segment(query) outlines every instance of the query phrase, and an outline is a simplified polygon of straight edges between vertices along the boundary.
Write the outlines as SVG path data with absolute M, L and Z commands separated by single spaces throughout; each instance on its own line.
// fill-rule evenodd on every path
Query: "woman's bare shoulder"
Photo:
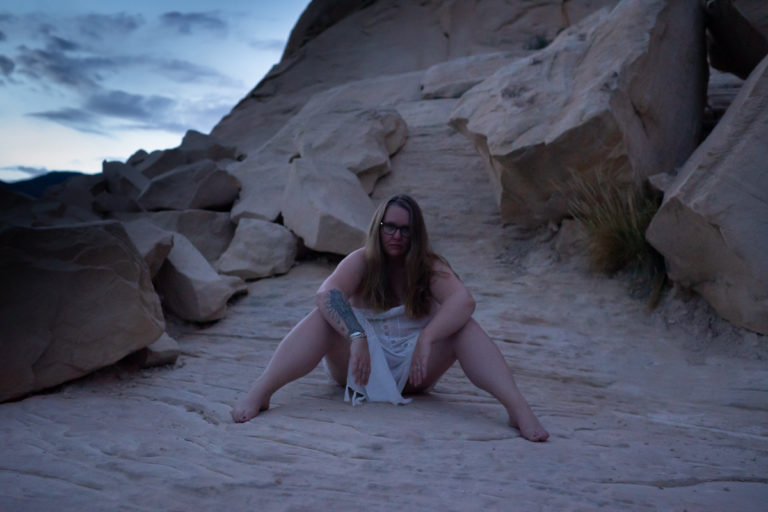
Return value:
M 434 278 L 443 278 L 456 275 L 453 269 L 446 259 L 439 255 L 435 255 L 432 264 L 432 272 Z
M 362 247 L 353 251 L 348 255 L 344 258 L 359 259 L 364 260 L 365 254 L 365 249 L 366 248 Z
M 353 268 L 359 271 L 364 271 L 366 266 L 365 253 L 365 248 L 359 248 L 348 255 L 339 263 L 339 267 L 343 265 L 347 267 Z
M 456 294 L 467 294 L 469 293 L 464 284 L 457 275 L 447 261 L 443 258 L 437 257 L 433 263 L 432 268 L 433 271 L 430 284 L 430 288 L 433 296 L 438 302 L 442 303 L 448 296 Z
M 355 292 L 365 272 L 366 266 L 364 249 L 362 248 L 354 251 L 345 257 L 337 266 L 332 273 L 321 286 L 319 291 L 323 291 L 335 288 L 341 289 L 345 294 L 349 295 Z

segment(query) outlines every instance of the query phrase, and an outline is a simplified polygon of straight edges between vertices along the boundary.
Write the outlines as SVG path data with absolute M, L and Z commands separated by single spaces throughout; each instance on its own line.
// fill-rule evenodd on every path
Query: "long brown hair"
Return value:
M 380 225 L 389 206 L 396 205 L 408 211 L 410 228 L 410 246 L 405 259 L 406 280 L 404 301 L 407 317 L 418 318 L 428 314 L 430 310 L 432 297 L 430 283 L 435 271 L 433 267 L 436 261 L 446 262 L 443 258 L 432 252 L 421 210 L 415 200 L 408 195 L 400 194 L 391 197 L 380 205 L 374 215 L 370 225 L 365 246 L 366 273 L 361 284 L 360 295 L 366 304 L 376 310 L 384 310 L 396 306 L 398 299 L 391 285 L 388 266 L 381 246 L 380 233 Z

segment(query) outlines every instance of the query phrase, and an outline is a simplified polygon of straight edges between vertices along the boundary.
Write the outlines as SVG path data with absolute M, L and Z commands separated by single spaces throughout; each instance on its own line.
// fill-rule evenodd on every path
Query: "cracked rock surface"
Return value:
M 141 370 L 124 363 L 26 400 L 0 405 L 0 510 L 72 511 L 89 510 L 394 510 L 760 510 L 768 500 L 768 373 L 764 338 L 725 325 L 698 302 L 667 295 L 654 313 L 628 292 L 625 277 L 610 279 L 585 273 L 579 260 L 559 261 L 549 232 L 542 230 L 525 239 L 499 221 L 480 159 L 469 145 L 453 144 L 451 151 L 435 152 L 432 141 L 445 138 L 447 126 L 416 103 L 400 108 L 411 129 L 411 143 L 393 158 L 392 172 L 377 185 L 374 202 L 396 190 L 413 193 L 422 204 L 436 248 L 445 255 L 477 299 L 476 319 L 485 327 L 517 374 L 518 384 L 552 436 L 545 444 L 528 443 L 506 424 L 505 411 L 493 398 L 471 385 L 456 364 L 429 394 L 419 395 L 409 405 L 370 404 L 354 407 L 343 401 L 343 390 L 329 381 L 322 366 L 274 394 L 271 409 L 245 425 L 231 423 L 229 407 L 265 366 L 281 337 L 313 307 L 314 291 L 334 267 L 322 258 L 300 263 L 284 276 L 249 283 L 249 294 L 230 305 L 227 317 L 205 327 L 169 322 L 168 329 L 183 351 L 175 366 Z M 450 160 L 464 171 L 439 178 L 440 167 Z M 417 188 L 422 179 L 438 180 L 439 188 Z M 426 157 L 434 164 L 417 173 Z

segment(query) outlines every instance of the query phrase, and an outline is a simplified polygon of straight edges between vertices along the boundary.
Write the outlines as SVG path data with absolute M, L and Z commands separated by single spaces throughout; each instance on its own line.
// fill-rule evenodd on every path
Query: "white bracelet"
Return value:
M 352 342 L 367 337 L 365 333 L 360 331 L 356 331 L 351 333 L 348 335 L 350 342 Z

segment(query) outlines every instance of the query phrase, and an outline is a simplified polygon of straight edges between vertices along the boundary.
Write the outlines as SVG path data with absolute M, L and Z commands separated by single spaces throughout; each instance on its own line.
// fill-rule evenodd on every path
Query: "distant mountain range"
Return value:
M 54 171 L 30 179 L 11 183 L 0 181 L 0 186 L 29 196 L 37 198 L 41 197 L 46 188 L 52 185 L 58 184 L 63 182 L 74 176 L 84 174 L 76 171 Z

